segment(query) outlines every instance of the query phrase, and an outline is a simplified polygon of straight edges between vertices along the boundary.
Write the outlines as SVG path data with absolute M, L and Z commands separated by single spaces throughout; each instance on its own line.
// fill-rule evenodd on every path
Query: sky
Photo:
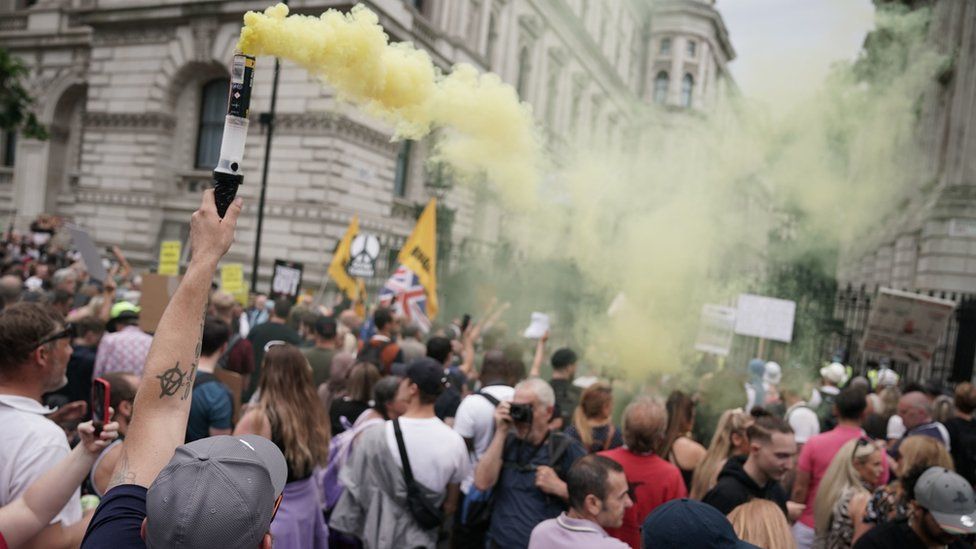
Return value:
M 716 6 L 726 23 L 737 58 L 729 66 L 743 94 L 767 103 L 774 112 L 781 112 L 810 94 L 824 78 L 831 64 L 839 60 L 853 60 L 857 56 L 866 34 L 873 26 L 873 6 L 870 0 L 717 0 Z

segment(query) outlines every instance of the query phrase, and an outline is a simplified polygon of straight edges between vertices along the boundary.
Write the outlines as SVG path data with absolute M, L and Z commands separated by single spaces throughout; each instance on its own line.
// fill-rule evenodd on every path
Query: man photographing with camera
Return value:
M 512 402 L 500 402 L 495 411 L 496 428 L 492 441 L 476 467 L 473 486 L 480 492 L 491 492 L 494 503 L 488 534 L 488 547 L 527 547 L 533 528 L 542 521 L 556 517 L 565 510 L 568 498 L 567 483 L 563 480 L 571 465 L 586 453 L 581 445 L 561 433 L 549 431 L 549 424 L 553 414 L 555 396 L 549 384 L 538 378 L 531 378 L 517 384 Z

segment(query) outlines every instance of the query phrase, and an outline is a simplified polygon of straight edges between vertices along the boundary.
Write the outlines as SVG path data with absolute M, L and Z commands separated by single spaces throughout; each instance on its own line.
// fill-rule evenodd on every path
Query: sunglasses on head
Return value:
M 77 329 L 75 325 L 69 322 L 65 325 L 63 329 L 55 333 L 40 340 L 35 346 L 36 347 L 61 339 L 66 338 L 74 339 L 77 334 Z
M 857 442 L 854 446 L 851 457 L 851 462 L 853 462 L 856 458 L 857 453 L 860 448 L 866 446 L 872 445 L 873 441 L 868 438 L 861 436 L 857 441 Z

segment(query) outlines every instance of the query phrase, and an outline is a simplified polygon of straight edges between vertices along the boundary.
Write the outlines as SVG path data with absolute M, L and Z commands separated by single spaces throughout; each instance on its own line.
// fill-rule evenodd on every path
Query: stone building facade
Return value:
M 153 267 L 161 240 L 187 238 L 189 219 L 216 159 L 231 58 L 244 11 L 264 9 L 270 2 L 251 0 L 7 0 L 0 5 L 0 43 L 30 67 L 28 83 L 41 121 L 49 126 L 51 137 L 46 141 L 0 136 L 0 222 L 11 217 L 22 226 L 40 212 L 57 213 L 89 229 L 99 245 L 118 244 L 136 266 Z M 555 159 L 569 152 L 574 140 L 597 140 L 611 144 L 626 143 L 635 109 L 652 102 L 674 112 L 713 110 L 733 87 L 726 65 L 735 56 L 724 24 L 712 0 L 663 0 L 654 4 L 638 0 L 367 0 L 394 41 L 409 41 L 426 50 L 442 69 L 462 61 L 499 74 L 531 104 Z M 419 210 L 431 196 L 439 196 L 445 206 L 441 234 L 446 265 L 465 254 L 489 252 L 503 233 L 504 213 L 479 191 L 446 183 L 426 161 L 429 142 L 390 142 L 391 128 L 336 100 L 330 89 L 287 61 L 281 67 L 262 241 L 259 289 L 265 289 L 274 258 L 303 262 L 312 287 L 322 282 L 333 248 L 355 213 L 363 230 L 377 234 L 388 253 L 381 257 L 380 270 L 389 269 Z M 259 120 L 269 109 L 274 61 L 263 57 L 257 64 L 241 194 L 248 203 L 228 261 L 240 261 L 249 272 L 256 231 L 256 210 L 267 129 Z M 349 9 L 351 3 L 326 0 L 291 0 L 292 13 L 318 14 L 328 8 Z
M 917 182 L 916 192 L 873 233 L 865 236 L 857 247 L 848 250 L 842 259 L 838 276 L 841 283 L 873 290 L 878 286 L 958 295 L 976 293 L 976 4 L 966 0 L 915 1 L 902 3 L 933 9 L 928 39 L 949 62 L 934 78 L 920 103 L 917 130 L 917 149 L 925 177 Z

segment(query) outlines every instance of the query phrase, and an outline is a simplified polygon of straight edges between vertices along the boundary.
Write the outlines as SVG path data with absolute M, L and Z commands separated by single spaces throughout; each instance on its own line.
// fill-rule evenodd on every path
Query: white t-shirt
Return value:
M 786 414 L 787 421 L 794 432 L 796 442 L 802 444 L 806 442 L 813 436 L 819 434 L 820 428 L 819 419 L 815 412 L 804 403 L 800 402 L 789 409 Z
M 38 478 L 69 454 L 70 448 L 63 430 L 44 416 L 53 411 L 28 397 L 0 395 L 0 424 L 8 427 L 0 430 L 0 506 L 9 504 L 19 496 Z M 61 522 L 65 527 L 81 520 L 80 490 L 76 489 L 68 503 L 53 520 L 52 524 Z
M 412 418 L 400 417 L 399 421 L 414 480 L 437 493 L 444 493 L 447 485 L 453 483 L 459 483 L 470 474 L 471 467 L 466 446 L 462 438 L 438 418 Z M 388 420 L 384 427 L 389 448 L 397 464 L 402 468 L 402 464 L 392 422 Z
M 471 465 L 471 474 L 462 482 L 461 487 L 462 492 L 467 494 L 473 481 L 473 470 L 478 461 L 487 449 L 494 434 L 494 415 L 495 407 L 486 397 L 476 394 L 471 394 L 464 398 L 460 404 L 455 414 L 454 430 L 462 437 L 473 439 L 474 453 L 470 455 Z M 514 388 L 506 385 L 492 385 L 481 388 L 481 392 L 488 394 L 500 401 L 510 401 L 514 395 Z
M 494 433 L 494 418 L 495 406 L 486 397 L 476 394 L 471 394 L 464 398 L 458 407 L 455 415 L 454 430 L 464 438 L 469 438 L 474 440 L 475 460 L 479 459 L 486 450 L 490 443 Z M 481 392 L 488 394 L 500 401 L 510 401 L 514 395 L 514 388 L 506 385 L 493 385 L 481 388 Z
M 890 417 L 887 424 L 887 433 L 886 435 L 887 439 L 899 439 L 903 437 L 906 431 L 902 418 L 896 414 Z

